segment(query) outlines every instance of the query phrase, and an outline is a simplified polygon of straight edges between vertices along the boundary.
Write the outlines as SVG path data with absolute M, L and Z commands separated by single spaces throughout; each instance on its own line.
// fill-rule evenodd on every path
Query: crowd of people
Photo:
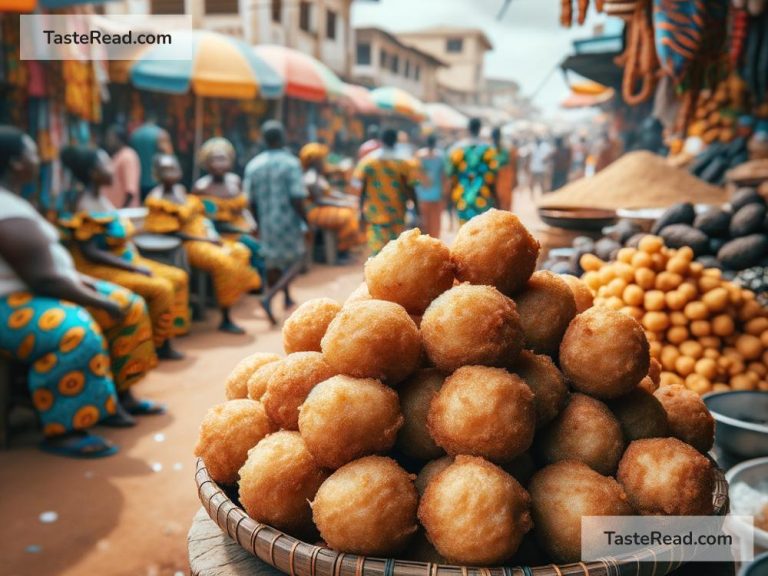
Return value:
M 129 135 L 117 125 L 106 130 L 103 147 L 72 145 L 62 148 L 60 158 L 70 182 L 58 195 L 55 213 L 41 214 L 23 192 L 37 180 L 40 161 L 34 140 L 14 127 L 0 128 L 0 354 L 26 369 L 27 385 L 44 434 L 41 449 L 69 457 L 100 457 L 116 453 L 117 447 L 89 430 L 96 424 L 121 427 L 135 426 L 137 417 L 163 413 L 166 407 L 134 395 L 131 389 L 161 361 L 184 358 L 172 342 L 190 331 L 190 269 L 208 274 L 221 315 L 219 329 L 225 333 L 243 334 L 230 309 L 241 299 L 254 292 L 269 321 L 277 323 L 271 308 L 274 296 L 283 293 L 286 309 L 293 306 L 290 283 L 306 267 L 308 247 L 319 229 L 334 233 L 341 262 L 352 261 L 357 250 L 375 254 L 407 228 L 420 225 L 425 233 L 440 237 L 443 212 L 447 209 L 462 223 L 493 207 L 510 209 L 515 177 L 514 156 L 501 149 L 499 131 L 488 142 L 481 137 L 481 121 L 469 122 L 468 137 L 443 150 L 434 134 L 427 137 L 422 148 L 416 149 L 402 131 L 372 127 L 367 141 L 361 147 L 348 187 L 339 191 L 330 184 L 327 144 L 316 142 L 304 145 L 297 157 L 286 148 L 284 128 L 278 121 L 268 121 L 262 128 L 263 151 L 248 162 L 242 178 L 233 171 L 236 157 L 230 141 L 215 137 L 201 145 L 197 159 L 204 174 L 187 189 L 168 134 L 152 119 Z M 161 235 L 177 242 L 188 266 L 173 266 L 151 259 L 137 248 L 137 234 Z M 120 208 L 145 207 L 140 231 Z

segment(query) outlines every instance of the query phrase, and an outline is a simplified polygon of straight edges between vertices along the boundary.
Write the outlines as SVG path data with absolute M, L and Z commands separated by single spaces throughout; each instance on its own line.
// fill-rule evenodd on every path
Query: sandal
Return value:
M 146 399 L 144 400 L 138 400 L 133 404 L 126 407 L 126 411 L 131 415 L 136 416 L 142 416 L 161 415 L 166 413 L 166 406 Z
M 60 439 L 62 443 L 52 443 L 48 438 L 39 444 L 41 450 L 58 456 L 81 459 L 93 459 L 111 456 L 118 452 L 119 448 L 107 440 L 95 435 L 86 433 L 81 436 L 75 436 L 65 439 Z

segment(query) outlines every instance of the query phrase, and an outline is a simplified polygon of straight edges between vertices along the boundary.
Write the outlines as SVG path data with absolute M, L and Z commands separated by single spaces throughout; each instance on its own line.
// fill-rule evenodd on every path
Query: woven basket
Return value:
M 674 548 L 643 550 L 631 557 L 619 559 L 607 559 L 601 562 L 569 564 L 560 566 L 475 568 L 389 559 L 372 558 L 336 552 L 330 549 L 302 542 L 270 526 L 256 522 L 211 479 L 202 459 L 198 459 L 196 477 L 199 498 L 210 517 L 233 539 L 243 548 L 271 566 L 291 576 L 577 576 L 663 576 L 680 567 L 684 562 Z M 713 501 L 716 515 L 724 516 L 728 511 L 728 486 L 722 470 L 716 468 Z

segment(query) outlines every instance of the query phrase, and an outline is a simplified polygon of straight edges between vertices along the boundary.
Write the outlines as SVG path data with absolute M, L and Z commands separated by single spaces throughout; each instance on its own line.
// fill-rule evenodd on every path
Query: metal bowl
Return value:
M 724 452 L 744 458 L 755 458 L 768 455 L 768 392 L 752 391 L 732 391 L 705 395 L 703 400 L 716 421 L 716 443 Z
M 768 457 L 766 458 L 759 458 L 746 461 L 728 470 L 725 476 L 729 486 L 729 495 L 733 493 L 733 488 L 739 483 L 744 483 L 757 491 L 759 486 L 765 486 L 768 481 Z M 763 550 L 768 549 L 768 532 L 755 527 L 754 530 L 754 543 L 756 547 Z M 734 500 L 732 496 L 730 499 L 731 507 L 731 513 L 735 515 L 752 515 L 747 511 L 734 508 Z M 764 567 L 768 570 L 768 564 Z
M 539 208 L 538 213 L 542 221 L 549 226 L 579 231 L 592 231 L 599 232 L 605 227 L 613 224 L 617 221 L 616 212 L 612 210 L 562 207 L 549 207 L 545 208 Z

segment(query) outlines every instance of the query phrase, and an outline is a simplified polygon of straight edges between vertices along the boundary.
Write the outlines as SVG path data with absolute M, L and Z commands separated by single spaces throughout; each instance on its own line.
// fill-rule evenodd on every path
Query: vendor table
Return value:
M 190 575 L 195 576 L 284 576 L 281 572 L 273 568 L 247 552 L 220 530 L 218 526 L 208 515 L 202 507 L 195 516 L 188 537 L 188 546 L 190 566 Z M 735 576 L 735 567 L 733 563 L 689 564 L 674 572 L 672 576 Z

